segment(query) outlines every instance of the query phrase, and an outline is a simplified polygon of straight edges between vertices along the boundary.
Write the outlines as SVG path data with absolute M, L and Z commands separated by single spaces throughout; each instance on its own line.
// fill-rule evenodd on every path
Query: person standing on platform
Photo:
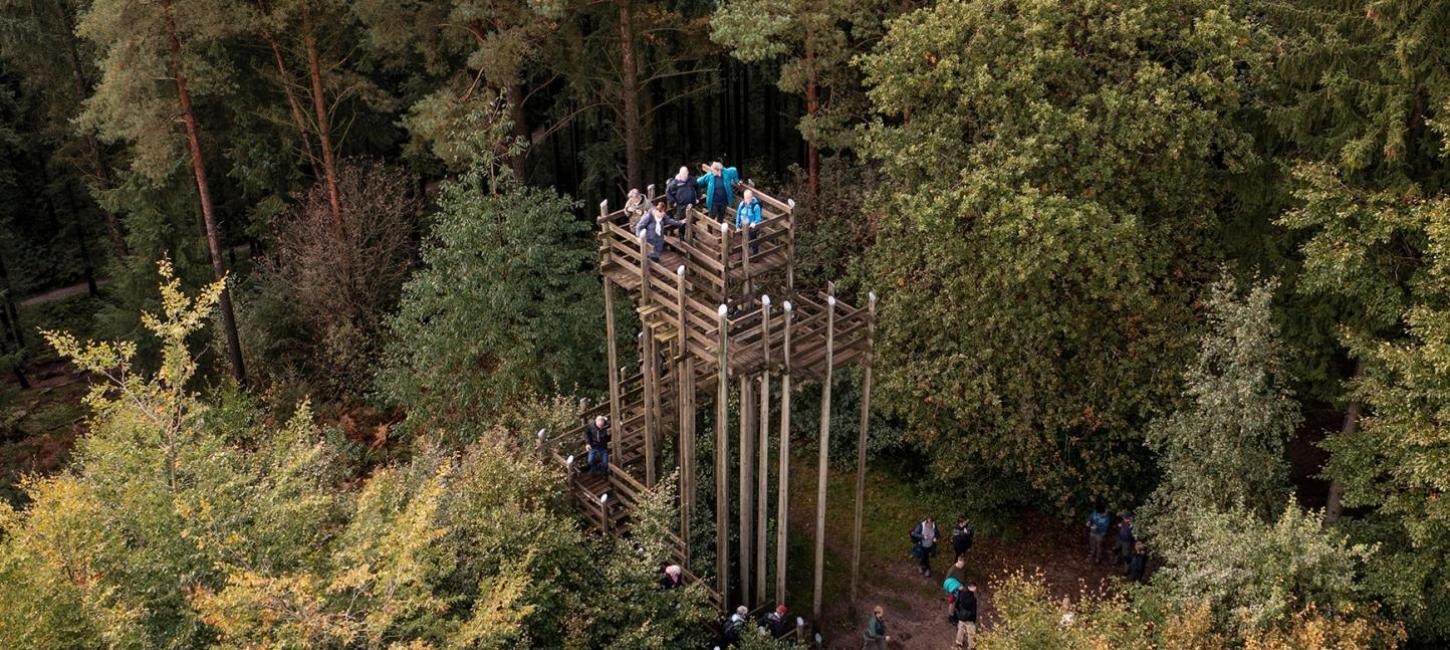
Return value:
M 736 211 L 736 230 L 748 230 L 748 236 L 751 243 L 751 255 L 758 254 L 760 246 L 755 242 L 757 235 L 757 229 L 762 219 L 761 205 L 751 189 L 746 189 L 742 195 L 742 199 Z
M 647 198 L 637 189 L 632 188 L 628 191 L 625 203 L 623 209 L 627 216 L 631 220 L 635 220 L 642 216 L 648 207 Z
M 665 245 L 665 227 L 676 227 L 683 224 L 668 215 L 665 209 L 665 204 L 664 200 L 659 200 L 638 222 L 635 229 L 637 234 L 648 246 L 650 259 L 656 262 L 660 261 Z
M 695 180 L 697 187 L 703 190 L 707 212 L 715 221 L 724 222 L 727 208 L 734 202 L 734 186 L 739 180 L 738 170 L 734 167 L 724 167 L 722 163 L 717 161 L 708 166 L 701 166 L 705 173 Z
M 669 180 L 666 185 L 666 198 L 672 203 L 675 218 L 685 224 L 682 228 L 682 239 L 687 233 L 690 222 L 690 210 L 698 201 L 700 195 L 696 185 L 691 178 L 687 167 L 682 166 L 676 176 Z

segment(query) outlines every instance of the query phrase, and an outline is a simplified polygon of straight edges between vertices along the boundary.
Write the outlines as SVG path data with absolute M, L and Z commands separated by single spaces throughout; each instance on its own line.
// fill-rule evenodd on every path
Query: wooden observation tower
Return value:
M 839 523 L 826 528 L 825 511 L 831 381 L 834 369 L 856 361 L 864 370 L 858 453 L 851 589 L 853 603 L 857 588 L 875 308 L 874 294 L 861 307 L 845 304 L 828 288 L 798 289 L 793 281 L 794 202 L 782 202 L 743 182 L 736 190 L 753 189 L 763 208 L 754 238 L 734 228 L 734 209 L 724 225 L 693 209 L 685 233 L 670 233 L 660 262 L 650 261 L 630 215 L 600 203 L 598 238 L 608 334 L 609 402 L 580 413 L 585 422 L 599 414 L 609 414 L 613 432 L 610 478 L 570 473 L 573 493 L 588 521 L 604 535 L 627 535 L 632 512 L 644 492 L 677 468 L 679 522 L 673 542 L 675 559 L 691 582 L 711 573 L 704 585 L 722 610 L 742 604 L 757 610 L 786 600 L 789 480 L 793 468 L 790 447 L 792 393 L 806 382 L 822 381 L 815 546 L 813 616 L 819 621 L 825 536 L 845 534 Z M 711 567 L 693 564 L 689 547 L 691 518 L 697 504 L 696 463 L 679 461 L 714 453 L 715 564 Z M 615 310 L 618 288 L 634 303 L 640 320 L 638 367 L 620 368 Z M 566 464 L 570 450 L 582 450 L 583 433 L 578 428 L 545 442 L 554 460 Z M 712 413 L 714 450 L 696 447 L 700 415 Z M 778 486 L 774 504 L 769 500 L 771 480 Z M 729 521 L 733 503 L 738 509 L 737 521 Z M 738 416 L 731 422 L 732 393 Z M 773 520 L 775 539 L 766 539 Z M 653 203 L 654 185 L 646 193 Z

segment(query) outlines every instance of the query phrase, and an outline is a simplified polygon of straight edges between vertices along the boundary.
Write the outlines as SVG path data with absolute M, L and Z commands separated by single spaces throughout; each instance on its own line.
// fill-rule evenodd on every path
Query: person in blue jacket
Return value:
M 717 161 L 708 166 L 701 166 L 705 173 L 696 179 L 696 185 L 703 189 L 707 212 L 710 216 L 718 221 L 723 221 L 728 207 L 734 202 L 734 194 L 733 187 L 739 180 L 738 170 L 734 167 L 725 167 Z
M 742 195 L 742 200 L 737 208 L 735 226 L 737 230 L 748 230 L 752 254 L 758 254 L 759 246 L 755 241 L 757 234 L 756 227 L 760 224 L 762 219 L 761 204 L 751 189 L 746 189 Z

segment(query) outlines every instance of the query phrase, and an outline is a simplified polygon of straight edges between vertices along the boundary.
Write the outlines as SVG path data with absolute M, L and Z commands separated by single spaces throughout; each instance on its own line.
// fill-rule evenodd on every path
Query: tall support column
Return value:
M 829 429 L 833 361 L 834 353 L 834 315 L 836 299 L 833 294 L 827 297 L 828 308 L 825 371 L 822 391 L 819 440 L 818 475 L 816 513 L 813 611 L 813 620 L 820 621 L 822 608 L 826 502 L 828 473 Z
M 771 301 L 769 295 L 763 295 L 761 299 L 762 307 L 762 350 L 764 366 L 760 377 L 757 453 L 757 486 L 755 558 L 756 577 L 755 582 L 755 603 L 766 604 L 767 559 L 767 518 L 769 503 L 768 489 L 769 485 L 769 422 L 770 388 L 770 311 Z
M 689 566 L 690 540 L 690 520 L 693 512 L 695 455 L 693 434 L 694 412 L 694 382 L 692 358 L 688 348 L 689 340 L 687 335 L 686 304 L 685 265 L 680 265 L 676 271 L 677 342 L 678 356 L 675 361 L 677 414 L 679 418 L 677 446 L 680 518 L 680 536 L 684 544 L 685 565 Z
M 739 571 L 740 595 L 742 603 L 751 606 L 750 580 L 752 576 L 751 565 L 753 558 L 752 546 L 754 541 L 753 528 L 754 483 L 752 479 L 753 472 L 754 435 L 752 426 L 754 418 L 754 395 L 752 378 L 742 372 L 739 381 L 740 400 L 739 411 L 740 448 L 739 457 Z
M 874 343 L 876 295 L 871 291 L 868 295 L 868 313 L 866 347 L 863 365 L 863 380 L 860 422 L 858 440 L 852 551 L 850 599 L 851 607 L 854 613 L 859 593 L 858 588 L 864 504 L 866 462 L 872 381 L 872 366 L 874 355 Z
M 609 387 L 610 423 L 611 427 L 619 427 L 622 423 L 620 415 L 620 374 L 619 370 L 615 315 L 613 295 L 613 283 L 606 274 L 603 284 L 604 291 L 608 365 L 609 369 Z M 622 433 L 616 428 L 612 437 L 610 454 L 617 460 L 621 460 L 619 455 Z
M 729 594 L 729 545 L 727 525 L 729 496 L 728 475 L 728 440 L 729 436 L 728 419 L 728 338 L 727 307 L 722 303 L 718 309 L 718 393 L 716 399 L 716 413 L 714 434 L 716 447 L 714 472 L 716 480 L 715 498 L 716 532 L 717 587 L 721 597 L 722 604 L 728 609 L 730 603 Z
M 658 380 L 658 362 L 657 345 L 652 328 L 647 325 L 642 333 L 641 357 L 645 421 L 644 446 L 645 485 L 652 488 L 655 484 L 657 421 L 659 395 Z
M 778 482 L 777 507 L 776 570 L 776 602 L 783 603 L 786 599 L 788 533 L 790 443 L 791 385 L 791 361 L 792 357 L 791 338 L 793 307 L 789 301 L 783 302 L 784 322 L 782 360 Z

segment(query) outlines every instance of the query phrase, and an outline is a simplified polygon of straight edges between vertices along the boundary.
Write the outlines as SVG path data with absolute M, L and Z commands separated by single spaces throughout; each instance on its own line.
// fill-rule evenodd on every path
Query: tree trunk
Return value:
M 809 75 L 806 90 L 806 112 L 812 119 L 816 116 L 819 109 L 819 102 L 818 97 L 819 91 L 815 68 L 815 57 L 812 31 L 808 30 L 806 37 L 805 47 L 806 67 Z M 819 182 L 819 150 L 814 141 L 809 141 L 807 150 L 808 168 L 808 185 L 809 191 L 813 198 L 818 194 Z
M 621 69 L 621 101 L 623 109 L 623 126 L 626 163 L 626 183 L 629 188 L 640 188 L 642 178 L 639 145 L 640 127 L 640 93 L 636 55 L 632 0 L 618 0 L 618 23 L 620 43 Z
M 507 95 L 514 137 L 530 143 L 531 132 L 524 106 L 525 92 L 521 83 L 508 84 Z M 527 149 L 517 155 L 511 157 L 509 163 L 517 182 L 523 183 L 527 181 Z
M 1326 501 L 1325 524 L 1335 523 L 1342 516 L 1342 505 L 1343 483 L 1338 477 L 1332 477 L 1329 487 Z M 1347 406 L 1342 424 L 1340 435 L 1352 435 L 1357 431 L 1361 410 L 1360 402 L 1351 400 Z M 1363 360 L 1357 360 L 1351 381 L 1359 379 L 1363 372 Z
M 90 96 L 91 88 L 80 62 L 74 20 L 64 3 L 59 3 L 61 7 L 60 11 L 65 28 L 67 56 L 78 98 L 83 99 Z M 84 133 L 87 151 L 91 158 L 94 172 L 101 187 L 109 189 L 111 182 L 111 171 L 105 159 L 101 145 L 93 129 L 87 129 Z M 112 212 L 102 207 L 100 210 L 107 227 L 108 236 L 116 253 L 120 256 L 127 256 L 129 252 L 119 220 Z
M 316 156 L 311 146 L 307 125 L 301 105 L 291 85 L 293 78 L 286 64 L 282 49 L 274 36 L 266 31 L 262 31 L 262 37 L 270 48 L 279 76 L 279 83 L 288 102 L 290 114 L 296 127 L 301 144 L 314 178 L 323 177 Z M 266 2 L 259 1 L 258 5 L 263 13 L 270 12 Z
M 68 180 L 64 182 L 64 189 L 69 211 L 73 218 L 72 225 L 73 233 L 77 241 L 83 267 L 83 273 L 87 284 L 89 296 L 94 297 L 98 296 L 99 292 L 94 270 L 93 262 L 86 239 L 81 207 L 75 199 L 71 185 Z
M 195 115 L 189 95 L 185 73 L 181 57 L 181 46 L 177 33 L 171 0 L 160 0 L 164 12 L 172 70 L 176 83 L 181 113 L 190 152 L 212 266 L 215 279 L 222 280 L 226 276 L 213 204 L 206 174 Z M 220 307 L 229 355 L 234 375 L 239 383 L 245 383 L 245 373 L 235 318 L 228 288 L 224 288 L 220 296 Z
M 327 107 L 323 91 L 319 58 L 316 46 L 308 2 L 302 2 L 302 19 L 304 43 L 309 67 L 311 92 L 322 154 L 323 167 L 328 193 L 329 205 L 340 239 L 344 229 L 344 220 L 338 188 L 333 148 L 330 138 L 330 126 Z

